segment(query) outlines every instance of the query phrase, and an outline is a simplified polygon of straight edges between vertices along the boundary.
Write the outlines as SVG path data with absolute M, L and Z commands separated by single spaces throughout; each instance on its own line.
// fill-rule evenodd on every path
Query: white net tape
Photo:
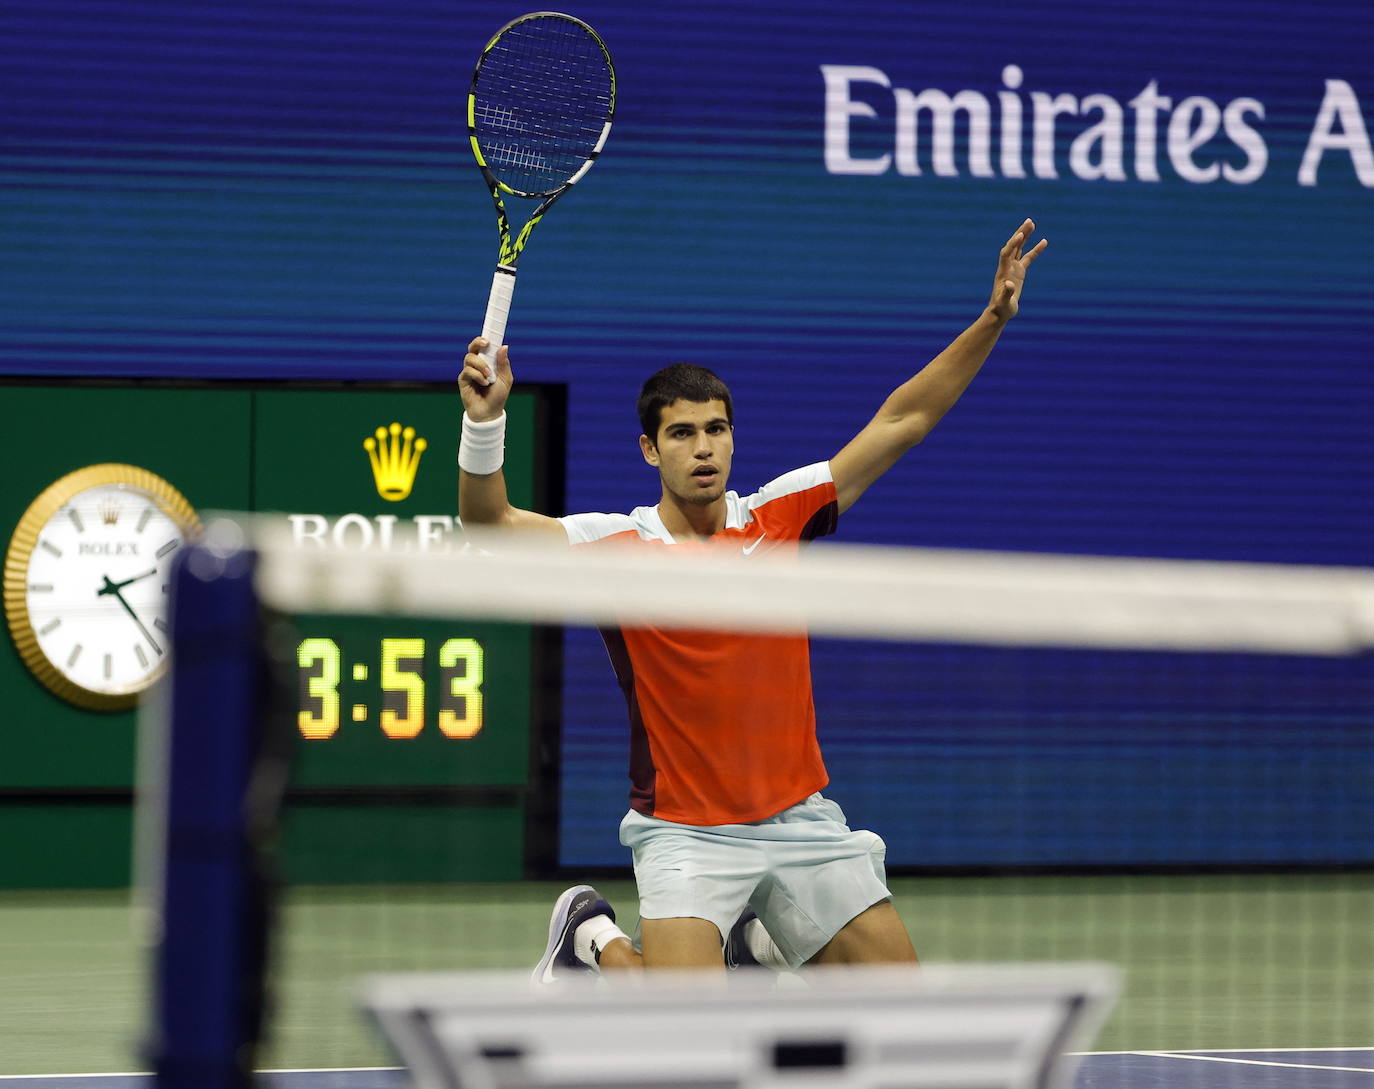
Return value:
M 815 635 L 1007 645 L 1120 647 L 1327 655 L 1356 654 L 1374 644 L 1374 571 L 1365 569 L 872 547 L 815 544 L 791 560 L 720 549 L 565 548 L 557 538 L 496 533 L 468 534 L 469 546 L 458 552 L 422 551 L 418 541 L 393 540 L 389 551 L 337 550 L 300 546 L 284 522 L 257 518 L 214 521 L 207 535 L 210 550 L 227 553 L 249 543 L 262 554 L 258 588 L 266 603 L 287 612 L 405 614 L 419 616 L 475 615 L 540 623 L 658 625 L 764 631 L 807 630 Z

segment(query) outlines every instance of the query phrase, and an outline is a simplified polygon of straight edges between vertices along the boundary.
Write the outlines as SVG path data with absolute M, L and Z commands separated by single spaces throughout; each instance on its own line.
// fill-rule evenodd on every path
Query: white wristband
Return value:
M 458 459 L 459 466 L 465 472 L 475 475 L 489 475 L 501 470 L 504 460 L 504 442 L 507 414 L 503 413 L 491 421 L 475 422 L 464 413 Z

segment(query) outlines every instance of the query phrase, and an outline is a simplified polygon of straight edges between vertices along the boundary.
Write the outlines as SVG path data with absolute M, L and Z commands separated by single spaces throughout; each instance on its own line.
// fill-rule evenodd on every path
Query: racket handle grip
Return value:
M 499 264 L 493 278 L 487 309 L 483 324 L 482 335 L 489 345 L 480 353 L 489 371 L 487 385 L 495 381 L 497 352 L 504 339 L 515 281 L 515 268 Z

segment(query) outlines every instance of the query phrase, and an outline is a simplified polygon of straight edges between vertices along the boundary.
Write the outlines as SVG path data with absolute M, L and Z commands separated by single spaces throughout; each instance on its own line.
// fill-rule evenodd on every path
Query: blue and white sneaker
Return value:
M 579 960 L 574 951 L 574 932 L 581 923 L 598 915 L 606 915 L 614 922 L 616 914 L 607 901 L 590 885 L 578 885 L 565 890 L 556 901 L 550 920 L 548 942 L 543 956 L 531 974 L 532 982 L 539 984 L 551 983 L 570 974 L 593 973 L 595 969 Z
M 724 945 L 724 957 L 726 968 L 731 971 L 742 968 L 758 968 L 763 967 L 750 950 L 745 935 L 745 928 L 748 923 L 757 918 L 756 912 L 750 907 L 746 905 L 745 909 L 730 931 Z

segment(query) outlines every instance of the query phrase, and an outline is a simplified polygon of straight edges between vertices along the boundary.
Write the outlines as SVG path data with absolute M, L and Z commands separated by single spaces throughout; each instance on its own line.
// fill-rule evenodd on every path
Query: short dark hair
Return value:
M 713 400 L 720 400 L 725 404 L 727 422 L 733 427 L 733 407 L 731 395 L 727 386 L 720 378 L 707 368 L 692 363 L 675 363 L 657 372 L 644 383 L 637 401 L 637 410 L 643 433 L 656 443 L 662 409 L 678 400 L 706 403 Z

